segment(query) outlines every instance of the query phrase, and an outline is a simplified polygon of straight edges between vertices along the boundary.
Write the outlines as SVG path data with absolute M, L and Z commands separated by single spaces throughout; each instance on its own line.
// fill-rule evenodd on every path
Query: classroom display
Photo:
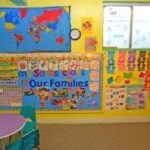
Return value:
M 33 8 L 0 8 L 0 35 L 1 33 L 0 40 L 0 52 L 13 52 L 18 53 L 43 51 L 52 52 L 70 52 L 71 48 L 70 47 L 70 35 L 69 37 L 70 31 L 70 7 L 64 6 L 66 7 L 55 7 Z
M 100 110 L 101 108 L 102 72 L 102 59 L 99 54 L 73 54 L 71 55 L 67 54 L 41 54 L 27 54 L 23 55 L 19 54 L 10 56 L 6 54 L 0 56 L 0 108 L 4 110 L 11 109 L 15 109 L 23 105 L 34 105 L 37 110 L 51 110 L 55 111 L 70 110 Z
M 141 109 L 145 109 L 146 107 L 146 101 L 150 92 L 150 52 L 148 51 L 140 51 L 136 50 L 138 51 L 108 51 L 107 54 L 105 64 L 105 68 L 107 68 L 105 71 L 106 76 L 105 81 L 105 88 L 104 92 L 105 96 L 105 110 L 124 110 Z

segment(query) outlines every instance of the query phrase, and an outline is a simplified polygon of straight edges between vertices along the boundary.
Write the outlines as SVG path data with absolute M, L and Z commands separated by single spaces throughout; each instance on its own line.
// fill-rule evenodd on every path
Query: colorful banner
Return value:
M 70 31 L 70 7 L 48 7 L 46 8 L 0 8 L 0 52 L 13 52 L 17 53 L 32 52 L 38 51 L 57 52 L 70 52 L 70 39 L 69 35 Z

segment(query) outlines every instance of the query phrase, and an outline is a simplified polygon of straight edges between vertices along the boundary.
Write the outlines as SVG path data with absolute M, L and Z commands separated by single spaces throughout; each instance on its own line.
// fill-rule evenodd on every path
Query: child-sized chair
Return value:
M 40 150 L 39 146 L 38 148 L 39 144 L 39 140 L 40 136 L 39 131 L 38 129 L 33 129 L 33 130 L 28 132 L 28 133 L 23 135 L 20 139 L 6 146 L 6 150 L 33 150 L 35 148 L 38 150 Z
M 32 130 L 32 129 L 36 129 L 37 125 L 36 114 L 35 108 L 33 106 L 27 105 L 26 106 L 22 106 L 20 112 L 21 115 L 24 116 L 24 117 L 26 121 L 26 123 L 22 130 L 22 133 L 25 134 Z

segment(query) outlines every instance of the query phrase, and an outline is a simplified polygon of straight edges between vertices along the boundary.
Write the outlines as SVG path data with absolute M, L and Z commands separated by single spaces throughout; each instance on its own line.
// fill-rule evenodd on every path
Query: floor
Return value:
M 121 123 L 117 124 L 39 124 L 40 133 L 41 137 L 40 136 L 41 141 L 40 146 L 41 150 L 150 150 L 150 123 Z
M 43 150 L 150 150 L 150 123 L 123 123 L 103 124 L 98 124 L 94 123 L 96 124 L 38 124 L 38 126 L 40 130 L 40 149 Z M 13 141 L 15 141 L 19 135 L 20 134 L 15 134 L 17 135 L 13 136 Z M 8 142 L 8 139 L 5 139 L 6 143 Z

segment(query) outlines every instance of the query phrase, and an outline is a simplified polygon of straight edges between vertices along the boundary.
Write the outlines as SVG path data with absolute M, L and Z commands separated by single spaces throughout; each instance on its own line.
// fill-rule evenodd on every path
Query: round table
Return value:
M 7 137 L 9 137 L 14 134 L 18 132 L 24 127 L 25 123 L 25 118 L 22 116 L 18 114 L 0 114 L 0 140 L 3 141 L 1 140 Z M 4 144 L 3 142 L 2 144 Z M 4 145 L 3 146 L 4 148 Z

